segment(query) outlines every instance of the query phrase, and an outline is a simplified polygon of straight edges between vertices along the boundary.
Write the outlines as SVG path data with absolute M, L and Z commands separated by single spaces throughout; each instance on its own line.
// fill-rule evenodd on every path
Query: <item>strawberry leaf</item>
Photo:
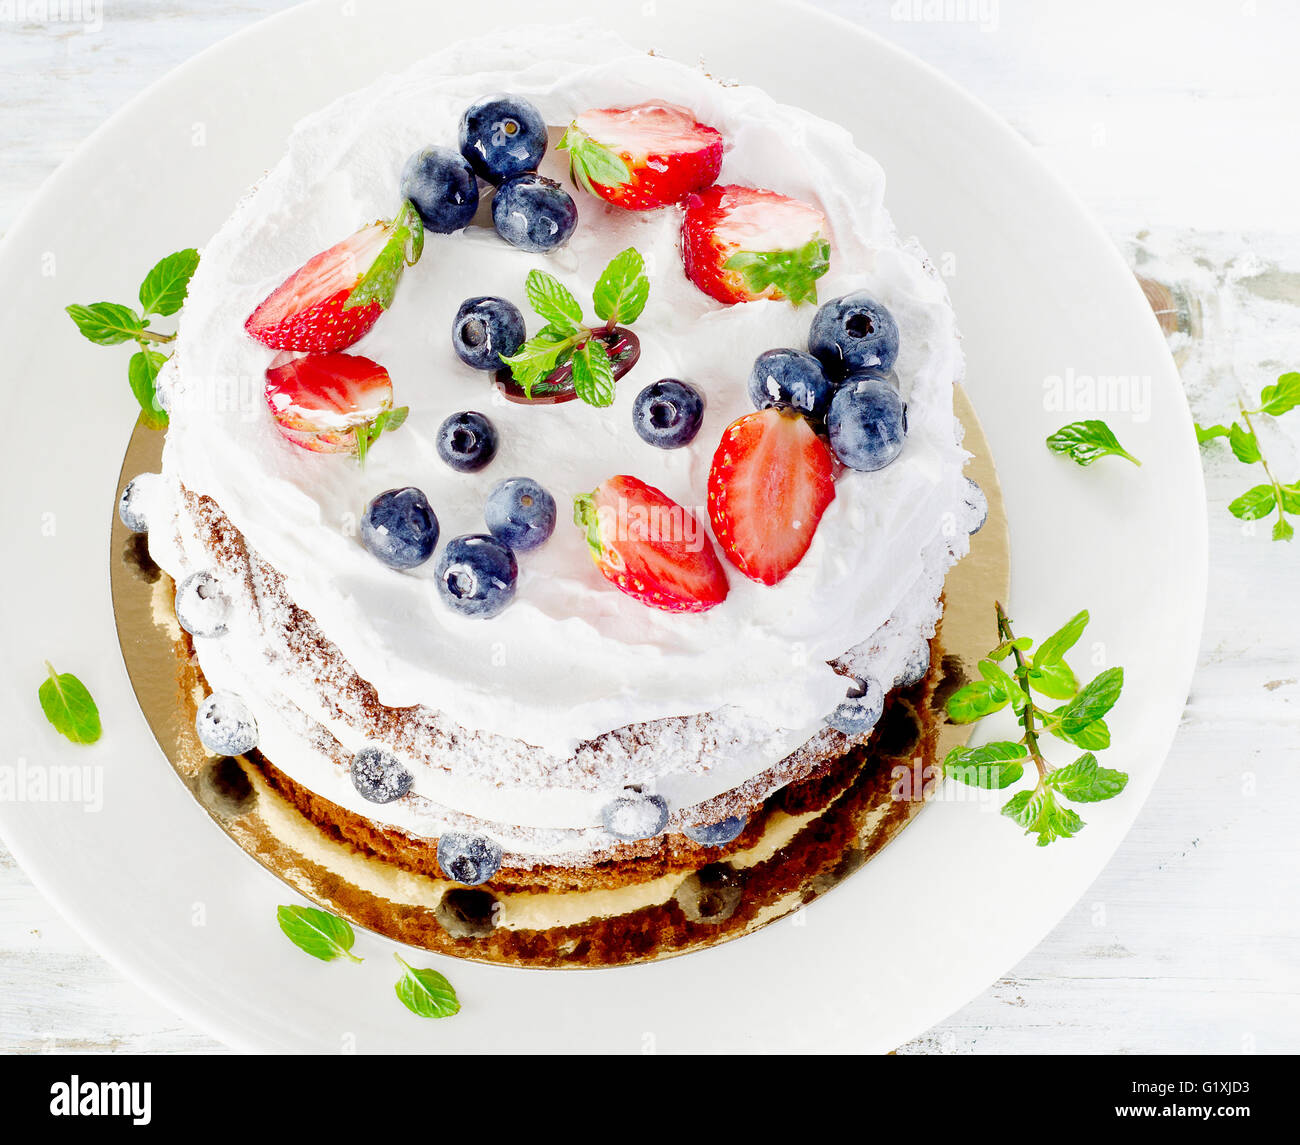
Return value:
M 1114 433 L 1105 421 L 1092 419 L 1067 424 L 1046 439 L 1046 445 L 1052 452 L 1068 456 L 1081 466 L 1089 465 L 1100 457 L 1111 455 L 1124 457 L 1138 467 L 1142 464 L 1138 459 L 1123 449 Z
M 611 149 L 595 141 L 574 123 L 569 126 L 557 147 L 569 153 L 571 177 L 575 183 L 590 193 L 595 194 L 594 183 L 604 187 L 622 186 L 631 180 L 632 172 L 627 163 Z
M 574 523 L 584 530 L 587 543 L 594 556 L 599 559 L 603 552 L 598 513 L 596 508 L 594 494 L 581 494 L 574 497 Z
M 423 249 L 423 226 L 413 205 L 407 200 L 392 222 L 373 224 L 386 228 L 389 237 L 371 264 L 362 274 L 344 304 L 344 310 L 376 303 L 385 310 L 390 306 L 404 269 L 418 261 Z
M 141 421 L 147 428 L 157 430 L 166 429 L 169 423 L 168 415 L 158 402 L 156 391 L 156 379 L 163 364 L 168 360 L 164 354 L 148 349 L 142 349 L 131 356 L 128 369 L 128 376 L 130 387 L 141 408 Z
M 630 247 L 615 256 L 603 271 L 594 288 L 593 302 L 597 317 L 611 324 L 634 322 L 641 314 L 647 301 L 650 283 L 646 275 L 643 257 L 634 247 Z
M 65 309 L 85 338 L 99 345 L 115 345 L 138 337 L 145 329 L 142 318 L 128 307 L 116 303 L 100 302 L 88 306 L 70 305 Z
M 724 265 L 725 269 L 738 273 L 750 294 L 759 295 L 772 286 L 793 304 L 798 305 L 806 301 L 815 302 L 817 298 L 816 280 L 829 270 L 830 242 L 817 235 L 802 247 L 794 250 L 760 252 L 740 251 L 730 257 Z
M 369 451 L 384 432 L 395 430 L 405 422 L 409 413 L 409 407 L 404 406 L 382 411 L 370 424 L 358 426 L 355 431 L 356 441 L 355 455 L 359 465 L 364 467 Z
M 196 249 L 188 248 L 172 254 L 159 261 L 149 272 L 140 288 L 139 295 L 143 315 L 156 314 L 169 317 L 179 311 L 185 300 L 189 283 L 199 263 L 199 254 Z
M 598 407 L 607 407 L 613 403 L 615 392 L 615 377 L 612 363 L 605 345 L 596 339 L 588 339 L 574 354 L 572 363 L 574 389 L 578 397 L 588 404 Z

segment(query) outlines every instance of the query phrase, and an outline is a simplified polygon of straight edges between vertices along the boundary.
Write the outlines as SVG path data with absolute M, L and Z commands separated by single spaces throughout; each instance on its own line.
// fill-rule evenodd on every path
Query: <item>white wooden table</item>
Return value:
M 1205 456 L 1211 528 L 1210 605 L 1198 672 L 1175 747 L 1151 799 L 1108 869 L 1043 944 L 980 997 L 899 1052 L 1296 1052 L 1300 1047 L 1300 803 L 1294 794 L 1300 773 L 1300 543 L 1272 544 L 1265 530 L 1247 536 L 1226 503 L 1259 479 L 1216 448 Z M 942 69 L 1005 116 L 1082 195 L 1133 260 L 1155 256 L 1143 270 L 1185 288 L 1203 305 L 1202 336 L 1190 344 L 1182 369 L 1193 411 L 1201 422 L 1217 420 L 1283 370 L 1300 368 L 1300 227 L 1295 207 L 1300 129 L 1300 75 L 1291 58 L 1300 36 L 1300 12 L 1275 0 L 1032 2 L 1027 0 L 821 0 L 821 6 L 867 25 Z M 8 226 L 45 176 L 112 111 L 158 76 L 222 36 L 289 5 L 283 0 L 136 2 L 104 0 L 102 27 L 90 30 L 74 22 L 0 20 L 0 230 Z M 0 1050 L 214 1051 L 221 1048 L 127 983 L 79 939 L 0 848 Z M 1267 433 L 1269 457 L 1284 482 L 1300 478 L 1299 411 Z

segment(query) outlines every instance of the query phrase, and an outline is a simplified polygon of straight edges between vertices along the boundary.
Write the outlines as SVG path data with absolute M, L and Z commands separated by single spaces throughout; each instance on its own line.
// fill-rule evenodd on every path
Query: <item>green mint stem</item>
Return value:
M 1012 644 L 1012 653 L 1016 663 L 1015 674 L 1020 681 L 1026 697 L 1026 702 L 1023 714 L 1023 724 L 1025 731 L 1024 741 L 1036 766 L 1039 776 L 1039 787 L 1048 774 L 1049 768 L 1040 751 L 1034 719 L 1036 711 L 1031 692 L 1029 678 L 1029 668 L 1020 649 Z M 1012 643 L 1015 639 L 1010 620 L 1000 602 L 995 602 L 999 636 L 1006 642 Z
M 1251 413 L 1259 413 L 1263 410 L 1247 411 L 1243 404 L 1239 402 L 1239 409 L 1247 427 L 1255 441 L 1258 450 L 1260 454 L 1260 463 L 1273 489 L 1279 522 L 1285 520 L 1285 511 L 1283 507 L 1283 494 L 1279 483 L 1272 473 L 1262 449 L 1259 444 L 1259 438 L 1251 418 Z
M 141 342 L 142 348 L 145 341 L 161 344 L 172 343 L 175 339 L 175 334 L 160 334 L 147 329 L 139 331 L 136 335 L 136 340 Z

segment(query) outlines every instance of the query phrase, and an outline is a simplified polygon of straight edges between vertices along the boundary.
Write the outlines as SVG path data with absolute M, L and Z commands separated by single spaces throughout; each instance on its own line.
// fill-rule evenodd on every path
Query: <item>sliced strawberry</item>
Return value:
M 809 548 L 820 519 L 835 496 L 833 453 L 804 417 L 787 409 L 769 408 L 744 416 L 728 426 L 714 455 L 708 482 L 708 509 L 714 533 L 725 554 L 746 577 L 767 585 L 776 584 L 798 565 Z
M 621 475 L 609 478 L 590 494 L 575 497 L 574 521 L 585 529 L 595 563 L 607 580 L 640 602 L 663 611 L 693 613 L 707 611 L 724 600 L 728 592 L 727 576 L 701 523 L 666 494 L 634 477 Z
M 795 304 L 816 300 L 816 280 L 828 270 L 830 250 L 824 213 L 812 205 L 771 191 L 735 185 L 714 186 L 687 198 L 682 228 L 682 253 L 686 275 L 703 291 L 726 305 L 761 298 L 786 299 Z
M 710 186 L 719 174 L 723 153 L 723 139 L 718 130 L 698 122 L 690 110 L 676 105 L 650 101 L 626 108 L 593 109 L 576 116 L 558 146 L 569 152 L 571 173 L 575 182 L 591 193 L 615 205 L 631 210 L 648 210 L 680 202 L 689 193 Z
M 338 353 L 297 357 L 284 352 L 276 357 L 266 372 L 265 399 L 281 433 L 294 444 L 313 452 L 355 454 L 361 462 L 379 435 L 387 429 L 396 429 L 406 417 L 406 407 L 393 408 L 393 390 L 387 370 L 367 357 Z
M 407 201 L 392 221 L 369 224 L 348 238 L 313 257 L 272 292 L 246 320 L 245 329 L 253 337 L 271 348 L 303 352 L 329 352 L 343 349 L 361 339 L 391 302 L 404 267 L 418 260 L 423 244 L 423 228 L 415 208 Z

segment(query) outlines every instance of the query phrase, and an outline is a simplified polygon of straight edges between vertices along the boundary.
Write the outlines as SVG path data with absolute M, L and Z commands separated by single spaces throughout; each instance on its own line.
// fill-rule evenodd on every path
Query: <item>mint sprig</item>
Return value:
M 614 365 L 602 336 L 610 334 L 618 325 L 633 323 L 643 312 L 650 289 L 642 255 L 634 248 L 628 248 L 616 255 L 602 272 L 593 291 L 593 305 L 604 326 L 595 327 L 585 324 L 582 307 L 571 291 L 554 277 L 536 268 L 528 273 L 525 290 L 529 303 L 547 324 L 510 356 L 501 358 L 517 382 L 531 399 L 534 388 L 563 366 L 570 365 L 575 395 L 592 406 L 607 407 L 613 403 L 615 391 Z
M 1067 424 L 1045 439 L 1049 450 L 1069 457 L 1081 466 L 1087 466 L 1103 456 L 1120 456 L 1140 467 L 1141 462 L 1122 447 L 1117 437 L 1104 420 L 1090 419 Z
M 1110 667 L 1080 689 L 1064 657 L 1081 637 L 1090 618 L 1083 610 L 1041 643 L 1034 654 L 1032 639 L 1016 636 L 1001 603 L 994 605 L 1001 643 L 978 665 L 983 679 L 960 687 L 947 701 L 948 716 L 957 723 L 973 722 L 1010 706 L 1024 732 L 1020 739 L 952 749 L 944 761 L 945 772 L 961 782 L 989 789 L 1003 789 L 1021 780 L 1028 762 L 1033 762 L 1037 780 L 1034 787 L 1017 792 L 1002 806 L 1002 813 L 1036 836 L 1039 847 L 1076 834 L 1085 824 L 1079 814 L 1059 801 L 1098 802 L 1117 796 L 1129 781 L 1126 773 L 1100 767 L 1093 753 L 1110 745 L 1110 732 L 1103 718 L 1119 699 L 1123 683 L 1123 668 Z M 1073 762 L 1057 768 L 1043 756 L 1042 737 L 1048 734 L 1086 750 Z M 1068 701 L 1059 707 L 1046 708 L 1038 696 Z M 998 666 L 1010 659 L 1010 672 Z
M 817 280 L 829 270 L 830 242 L 817 235 L 802 247 L 794 250 L 761 252 L 739 250 L 724 263 L 724 268 L 740 274 L 749 293 L 760 295 L 770 287 L 775 287 L 794 305 L 817 301 Z
M 322 961 L 333 961 L 343 957 L 354 963 L 364 961 L 351 952 L 355 941 L 355 934 L 350 924 L 344 920 L 317 908 L 294 905 L 282 905 L 277 908 L 277 920 L 282 931 L 300 950 Z
M 446 977 L 436 970 L 414 968 L 395 952 L 394 957 L 403 968 L 403 975 L 395 985 L 395 991 L 399 999 L 406 1008 L 418 1016 L 426 1018 L 444 1018 L 460 1012 L 461 1006 L 454 989 Z
M 148 429 L 166 429 L 169 417 L 156 398 L 156 378 L 167 356 L 153 347 L 174 342 L 175 334 L 154 330 L 147 321 L 151 315 L 167 317 L 176 314 L 184 303 L 190 281 L 198 265 L 199 255 L 196 249 L 188 248 L 166 256 L 150 269 L 139 289 L 140 310 L 119 303 L 101 302 L 85 305 L 74 304 L 66 307 L 66 311 L 84 337 L 98 345 L 110 346 L 133 341 L 139 348 L 128 364 L 128 382 L 141 410 L 140 420 Z
M 628 164 L 610 148 L 596 141 L 572 122 L 557 146 L 559 150 L 567 151 L 570 159 L 570 175 L 575 184 L 592 194 L 597 194 L 593 184 L 609 187 L 623 186 L 632 179 L 632 171 Z
M 1279 417 L 1300 406 L 1300 372 L 1289 372 L 1278 377 L 1276 383 L 1262 389 L 1257 408 L 1247 410 L 1244 403 L 1237 403 L 1243 422 L 1232 421 L 1227 425 L 1195 426 L 1198 444 L 1203 445 L 1218 438 L 1226 438 L 1235 459 L 1246 465 L 1260 464 L 1268 481 L 1251 488 L 1230 503 L 1228 509 L 1233 516 L 1244 521 L 1262 520 L 1277 512 L 1271 535 L 1274 542 L 1294 539 L 1295 529 L 1287 514 L 1300 515 L 1300 481 L 1285 485 L 1275 477 L 1262 450 L 1253 418 L 1260 416 Z
M 70 673 L 57 673 L 47 660 L 45 665 L 48 675 L 38 688 L 38 701 L 47 719 L 54 728 L 73 743 L 92 744 L 101 737 L 102 727 L 98 708 L 88 689 L 76 676 Z

